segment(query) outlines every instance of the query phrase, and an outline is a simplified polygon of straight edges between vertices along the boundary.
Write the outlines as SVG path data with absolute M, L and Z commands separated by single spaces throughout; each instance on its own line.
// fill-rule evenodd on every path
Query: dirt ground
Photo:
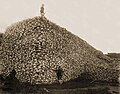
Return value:
M 64 83 L 60 85 L 59 83 L 48 85 L 32 85 L 28 83 L 20 83 L 16 78 L 12 78 L 12 79 L 2 81 L 4 80 L 2 78 L 0 81 L 0 94 L 120 94 L 120 88 L 118 83 L 114 83 L 98 82 L 94 82 L 94 83 L 90 80 L 77 79 L 69 81 L 69 82 Z

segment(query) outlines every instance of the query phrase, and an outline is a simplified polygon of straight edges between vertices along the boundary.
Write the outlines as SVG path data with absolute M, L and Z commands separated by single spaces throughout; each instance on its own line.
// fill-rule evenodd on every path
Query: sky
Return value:
M 40 8 L 43 3 L 45 6 L 45 16 L 51 21 L 65 28 L 69 31 L 78 36 L 89 43 L 91 45 L 97 49 L 102 51 L 104 53 L 120 53 L 120 43 L 119 45 L 120 39 L 120 0 L 0 0 L 0 32 L 5 32 L 6 27 L 16 22 L 21 21 L 25 19 L 34 17 L 40 15 Z

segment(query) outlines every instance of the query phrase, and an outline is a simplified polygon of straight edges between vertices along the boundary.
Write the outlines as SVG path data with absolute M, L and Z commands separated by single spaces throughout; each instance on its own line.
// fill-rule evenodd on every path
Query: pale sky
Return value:
M 102 51 L 105 53 L 111 52 L 115 52 L 120 53 L 120 7 L 120 0 L 0 0 L 0 32 L 4 32 L 6 27 L 14 23 L 15 22 L 20 21 L 24 19 L 33 17 L 39 15 L 39 10 L 43 2 L 45 5 L 45 16 L 50 20 L 65 28 L 74 34 L 85 40 L 97 49 Z

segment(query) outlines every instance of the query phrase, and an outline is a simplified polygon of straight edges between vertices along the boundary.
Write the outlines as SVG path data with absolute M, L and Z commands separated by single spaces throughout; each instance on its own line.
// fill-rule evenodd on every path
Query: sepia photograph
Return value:
M 120 94 L 120 31 L 120 0 L 0 0 L 0 94 Z

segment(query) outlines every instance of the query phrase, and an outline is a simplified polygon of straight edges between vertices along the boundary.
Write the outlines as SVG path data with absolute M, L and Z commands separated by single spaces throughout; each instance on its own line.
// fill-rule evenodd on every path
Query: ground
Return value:
M 66 82 L 60 85 L 59 83 L 48 85 L 32 85 L 28 83 L 21 83 L 14 77 L 10 78 L 9 76 L 7 79 L 3 79 L 1 75 L 0 86 L 0 94 L 120 94 L 120 88 L 118 83 L 114 83 L 100 82 L 92 82 L 91 80 L 87 80 L 79 78 L 78 78 L 74 80 L 72 80 L 68 82 Z

